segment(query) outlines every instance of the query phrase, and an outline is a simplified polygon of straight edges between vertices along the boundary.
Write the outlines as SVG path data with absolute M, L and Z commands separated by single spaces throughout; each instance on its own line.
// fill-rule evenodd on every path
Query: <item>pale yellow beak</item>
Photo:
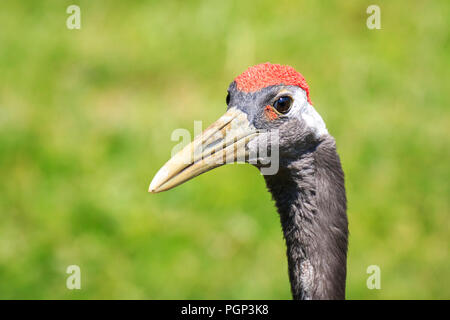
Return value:
M 157 172 L 150 185 L 149 192 L 155 193 L 168 190 L 214 168 L 230 163 L 239 162 L 245 162 L 249 154 L 247 144 L 258 135 L 257 131 L 249 122 L 245 113 L 235 108 L 230 108 L 226 113 L 204 131 L 189 144 L 176 154 Z

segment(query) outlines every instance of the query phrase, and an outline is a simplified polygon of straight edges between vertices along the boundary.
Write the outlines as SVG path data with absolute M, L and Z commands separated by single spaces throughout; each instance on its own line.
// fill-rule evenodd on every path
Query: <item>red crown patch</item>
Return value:
M 309 87 L 302 75 L 293 68 L 291 66 L 267 63 L 252 66 L 233 80 L 237 83 L 237 89 L 246 93 L 255 92 L 263 88 L 273 85 L 290 85 L 297 86 L 305 90 L 309 104 L 312 104 L 309 94 Z

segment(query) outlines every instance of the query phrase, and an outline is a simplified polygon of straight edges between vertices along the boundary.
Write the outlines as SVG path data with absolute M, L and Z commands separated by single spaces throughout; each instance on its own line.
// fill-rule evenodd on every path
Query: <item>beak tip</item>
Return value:
M 158 193 L 157 188 L 154 182 L 156 181 L 153 180 L 150 185 L 148 189 L 148 192 L 151 193 L 157 193 L 157 191 Z
M 167 169 L 163 166 L 157 173 L 154 177 L 150 184 L 148 191 L 150 193 L 158 193 L 159 191 L 160 186 L 167 180 L 168 173 Z

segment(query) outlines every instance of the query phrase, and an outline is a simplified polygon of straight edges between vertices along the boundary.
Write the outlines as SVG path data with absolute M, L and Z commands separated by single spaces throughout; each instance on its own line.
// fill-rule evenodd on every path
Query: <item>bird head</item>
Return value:
M 309 94 L 309 88 L 303 76 L 292 67 L 283 65 L 264 63 L 249 68 L 231 82 L 226 99 L 227 109 L 226 113 L 204 131 L 188 145 L 175 155 L 158 171 L 150 185 L 149 192 L 161 192 L 172 188 L 194 177 L 226 163 L 243 162 L 251 163 L 261 169 L 269 165 L 274 160 L 273 156 L 276 150 L 277 161 L 286 160 L 314 147 L 328 134 L 325 124 L 312 105 Z M 262 148 L 267 149 L 262 152 Z

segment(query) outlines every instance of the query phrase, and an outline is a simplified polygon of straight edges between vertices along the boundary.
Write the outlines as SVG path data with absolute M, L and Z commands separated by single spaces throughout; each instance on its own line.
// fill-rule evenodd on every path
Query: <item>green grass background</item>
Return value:
M 311 98 L 336 139 L 346 175 L 351 236 L 348 261 L 347 298 L 354 299 L 450 298 L 449 216 L 450 210 L 449 164 L 450 158 L 450 3 L 446 1 L 164 1 L 2 1 L 0 5 L 0 298 L 70 299 L 95 298 L 290 299 L 284 243 L 278 217 L 259 171 L 248 165 L 229 165 L 217 169 L 168 192 L 155 195 L 146 193 L 152 177 L 169 156 L 176 143 L 169 139 L 174 128 L 193 129 L 194 120 L 204 120 L 204 127 L 224 113 L 226 90 L 231 80 L 249 66 L 266 61 L 291 65 L 304 74 L 311 88 Z M 70 291 L 65 286 L 67 265 L 80 265 L 83 289 Z M 72 3 L 81 6 L 81 30 L 66 29 L 66 7 Z M 381 267 L 381 290 L 366 289 L 366 267 L 375 264 Z M 366 9 L 371 3 L 381 6 L 381 30 L 368 30 Z

